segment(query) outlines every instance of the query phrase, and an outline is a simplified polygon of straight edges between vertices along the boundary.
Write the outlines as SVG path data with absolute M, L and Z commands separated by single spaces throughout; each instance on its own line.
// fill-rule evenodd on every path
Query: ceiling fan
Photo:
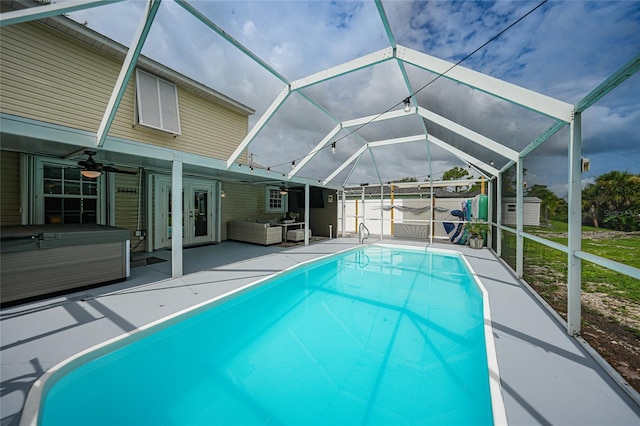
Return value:
M 284 182 L 281 182 L 281 184 L 279 188 L 280 189 L 280 193 L 281 195 L 285 195 L 289 192 L 298 192 L 302 191 L 300 189 L 292 188 L 288 187 Z
M 93 157 L 97 153 L 94 151 L 87 150 L 83 153 L 89 156 L 86 160 L 82 160 L 78 162 L 78 166 L 82 167 L 81 173 L 84 177 L 91 178 L 96 178 L 100 176 L 103 172 L 109 172 L 134 175 L 138 173 L 129 171 L 121 170 L 111 166 L 106 166 L 102 164 L 95 161 Z

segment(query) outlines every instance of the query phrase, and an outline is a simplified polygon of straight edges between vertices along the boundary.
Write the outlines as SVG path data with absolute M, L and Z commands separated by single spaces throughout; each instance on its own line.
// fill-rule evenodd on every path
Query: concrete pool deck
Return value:
M 159 319 L 300 263 L 358 245 L 356 239 L 340 238 L 292 248 L 265 247 L 228 241 L 218 245 L 184 250 L 184 276 L 179 279 L 170 279 L 170 261 L 132 268 L 132 277 L 124 282 L 0 310 L 0 374 L 2 386 L 0 401 L 1 426 L 17 425 L 26 396 L 32 384 L 48 369 L 80 351 Z M 513 425 L 640 425 L 640 405 L 616 383 L 577 340 L 568 336 L 564 328 L 489 250 L 477 250 L 445 244 L 434 244 L 435 247 L 462 251 L 488 291 L 504 402 L 509 423 Z M 398 244 L 426 247 L 425 243 L 391 240 L 384 240 L 386 244 Z M 155 252 L 153 256 L 170 259 L 170 252 Z

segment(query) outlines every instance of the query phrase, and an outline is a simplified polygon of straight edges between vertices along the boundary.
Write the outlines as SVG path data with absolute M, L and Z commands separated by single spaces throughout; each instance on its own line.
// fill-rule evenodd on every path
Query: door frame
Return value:
M 218 242 L 220 238 L 220 228 L 219 201 L 217 196 L 220 186 L 220 181 L 190 177 L 183 177 L 183 218 L 185 226 L 183 231 L 183 246 L 214 242 Z M 171 247 L 171 240 L 168 236 L 167 230 L 168 226 L 168 210 L 169 194 L 172 184 L 171 176 L 163 175 L 155 175 L 154 181 L 153 224 L 153 250 Z M 208 229 L 206 235 L 201 237 L 192 236 L 191 231 L 195 224 L 194 218 L 193 195 L 196 189 L 205 189 L 208 195 L 207 204 L 207 214 L 206 218 Z

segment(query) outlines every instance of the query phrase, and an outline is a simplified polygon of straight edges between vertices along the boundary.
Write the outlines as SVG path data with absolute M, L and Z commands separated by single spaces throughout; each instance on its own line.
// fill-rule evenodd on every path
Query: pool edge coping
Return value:
M 131 331 L 116 336 L 85 349 L 59 362 L 49 369 L 34 382 L 27 393 L 18 425 L 23 426 L 38 426 L 42 405 L 42 398 L 45 393 L 54 383 L 50 383 L 50 380 L 72 369 L 85 358 L 95 359 L 103 354 L 124 346 L 139 335 L 161 325 L 167 327 L 171 325 L 173 321 L 196 314 L 196 312 L 216 303 L 220 303 L 231 296 L 240 295 L 263 283 L 273 279 L 277 276 L 285 273 L 311 262 L 323 260 L 353 250 L 360 249 L 364 246 L 355 246 L 307 260 L 301 261 L 277 272 L 224 293 L 145 324 Z M 166 279 L 158 282 L 174 281 L 181 281 L 183 277 L 175 279 Z
M 171 326 L 174 321 L 185 319 L 210 306 L 223 302 L 230 297 L 243 294 L 262 284 L 271 280 L 277 276 L 298 268 L 308 263 L 324 260 L 351 251 L 363 249 L 370 245 L 374 246 L 401 249 L 411 251 L 439 253 L 452 255 L 460 257 L 483 295 L 484 330 L 487 361 L 489 373 L 489 383 L 492 405 L 493 425 L 508 425 L 506 411 L 501 390 L 499 371 L 491 321 L 488 293 L 478 276 L 462 252 L 454 250 L 428 247 L 421 248 L 399 244 L 392 244 L 377 242 L 365 246 L 359 245 L 323 255 L 312 259 L 304 260 L 265 277 L 150 322 L 130 331 L 111 338 L 85 349 L 59 362 L 49 369 L 33 383 L 26 396 L 19 422 L 19 426 L 38 426 L 42 407 L 42 397 L 50 387 L 54 385 L 58 376 L 63 377 L 66 372 L 71 370 L 86 358 L 93 359 L 124 346 L 142 334 L 160 326 L 167 327 Z M 182 277 L 174 280 L 181 281 Z M 169 281 L 173 279 L 160 281 Z
M 399 248 L 410 251 L 439 253 L 453 255 L 460 258 L 473 278 L 476 284 L 482 293 L 483 303 L 483 315 L 485 342 L 487 361 L 487 365 L 489 372 L 489 385 L 492 405 L 493 425 L 508 425 L 508 423 L 502 389 L 492 324 L 489 297 L 488 292 L 482 283 L 479 277 L 465 256 L 460 250 L 437 248 L 427 246 L 424 248 L 399 244 L 379 243 L 373 245 L 391 248 Z

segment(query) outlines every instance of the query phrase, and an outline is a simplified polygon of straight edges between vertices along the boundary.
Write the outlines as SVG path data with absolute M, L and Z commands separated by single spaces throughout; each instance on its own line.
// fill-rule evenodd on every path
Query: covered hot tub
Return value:
M 0 302 L 4 304 L 108 282 L 122 281 L 129 276 L 129 255 L 130 233 L 127 229 L 91 224 L 87 225 L 38 225 L 6 226 L 0 227 Z

